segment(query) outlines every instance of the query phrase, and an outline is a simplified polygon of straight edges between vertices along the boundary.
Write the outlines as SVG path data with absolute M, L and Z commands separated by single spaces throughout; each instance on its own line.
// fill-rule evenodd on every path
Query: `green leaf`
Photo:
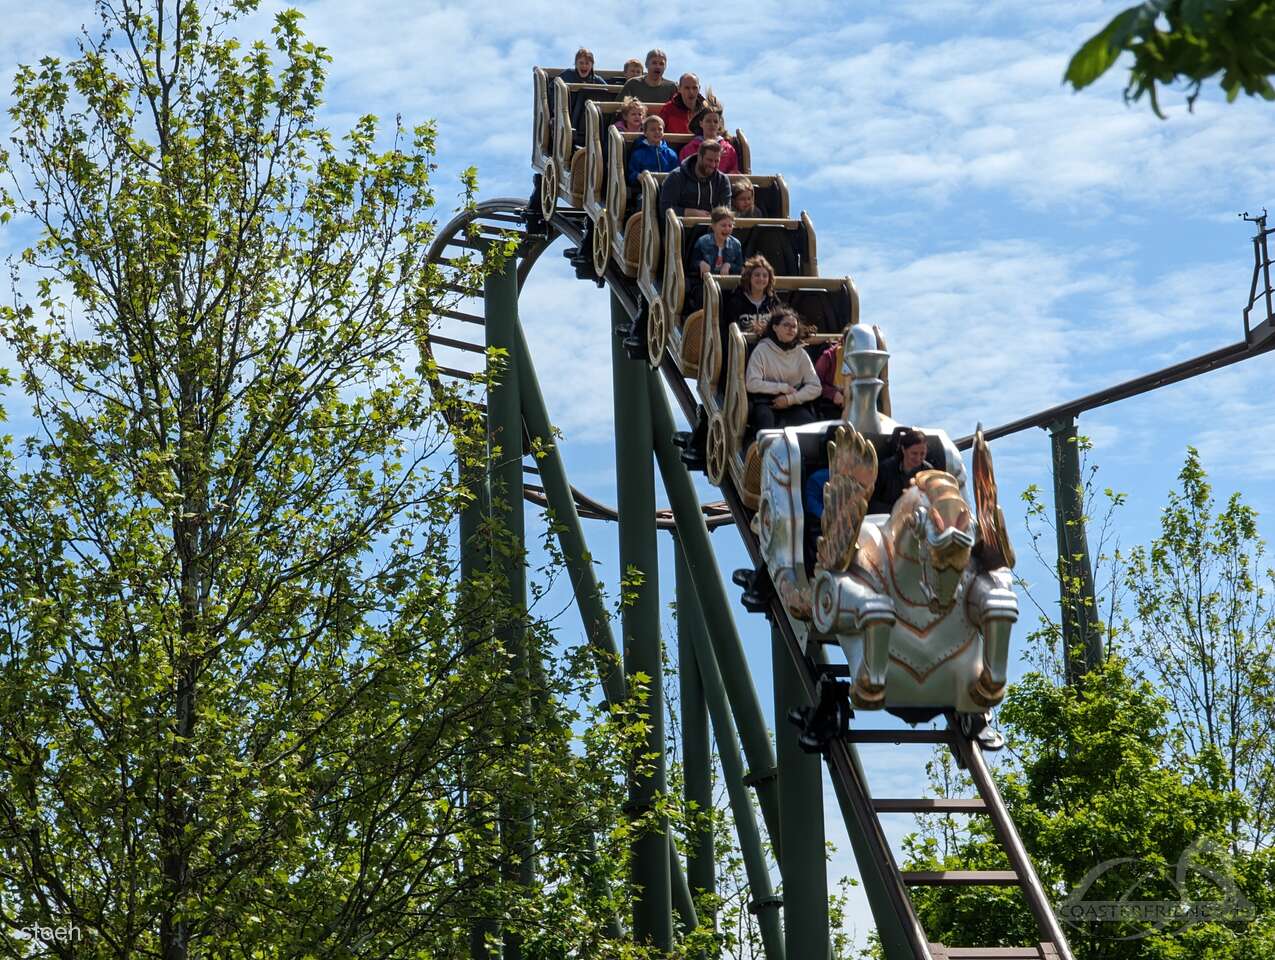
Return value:
M 1117 38 L 1126 37 L 1132 25 L 1139 21 L 1140 8 L 1132 8 L 1122 12 L 1112 19 L 1102 31 L 1087 40 L 1071 59 L 1064 74 L 1064 81 L 1071 83 L 1074 89 L 1079 90 L 1092 84 L 1114 64 L 1124 49 Z

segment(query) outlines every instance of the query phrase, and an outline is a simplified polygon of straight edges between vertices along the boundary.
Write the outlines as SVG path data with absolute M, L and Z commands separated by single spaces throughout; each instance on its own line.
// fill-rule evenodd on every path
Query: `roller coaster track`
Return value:
M 876 897 L 869 897 L 889 960 L 905 956 L 914 960 L 1029 960 L 1071 960 L 1072 955 L 1053 910 L 984 761 L 981 748 L 964 733 L 955 716 L 949 715 L 947 730 L 851 730 L 830 742 L 823 755 L 861 870 L 877 876 Z M 913 907 L 907 887 L 924 885 L 962 886 L 1015 885 L 1021 889 L 1038 931 L 1038 943 L 1021 947 L 953 947 L 929 941 Z M 1011 869 L 992 871 L 903 872 L 898 868 L 878 814 L 925 811 L 987 814 Z M 585 217 L 579 210 L 559 209 L 551 219 L 547 236 L 531 237 L 522 230 L 525 200 L 504 198 L 484 201 L 459 214 L 438 232 L 429 257 L 442 272 L 459 265 L 455 251 L 484 250 L 489 242 L 515 235 L 519 241 L 517 274 L 519 290 L 550 243 L 560 235 L 580 247 L 585 238 Z M 855 743 L 911 743 L 947 745 L 973 781 L 980 797 L 968 800 L 900 800 L 873 798 L 856 751 Z M 837 675 L 816 646 L 804 653 L 781 601 L 775 597 L 767 616 L 781 633 L 809 704 L 819 703 L 820 685 Z M 754 564 L 763 562 L 750 515 L 728 475 L 720 487 L 724 500 L 700 506 L 706 528 L 733 523 Z M 474 373 L 456 365 L 460 354 L 483 356 L 486 347 L 446 328 L 421 344 L 422 354 L 433 359 L 438 376 L 467 380 Z M 688 420 L 694 420 L 697 401 L 681 372 L 667 353 L 660 368 L 666 386 Z M 642 307 L 636 282 L 625 276 L 612 260 L 602 280 L 632 318 Z M 615 521 L 616 510 L 570 487 L 580 517 Z M 484 317 L 447 308 L 436 312 L 466 328 L 481 329 Z M 547 504 L 545 487 L 529 481 L 524 487 L 525 500 L 543 506 Z M 459 296 L 481 298 L 482 292 L 448 281 L 443 286 Z M 671 509 L 657 511 L 658 527 L 671 530 L 678 526 Z M 776 736 L 795 736 L 795 731 L 780 731 Z

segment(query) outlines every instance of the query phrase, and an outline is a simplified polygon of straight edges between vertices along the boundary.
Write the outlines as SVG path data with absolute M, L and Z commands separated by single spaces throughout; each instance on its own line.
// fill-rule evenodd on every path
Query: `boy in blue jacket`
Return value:
M 643 125 L 644 138 L 635 143 L 628 165 L 628 181 L 631 186 L 636 185 L 638 178 L 643 171 L 648 170 L 659 173 L 666 173 L 677 169 L 679 162 L 677 154 L 664 140 L 664 121 L 659 115 L 648 116 Z

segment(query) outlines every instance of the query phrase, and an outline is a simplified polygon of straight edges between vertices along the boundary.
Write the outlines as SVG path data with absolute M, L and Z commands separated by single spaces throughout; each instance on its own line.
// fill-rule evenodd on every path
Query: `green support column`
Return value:
M 517 331 L 520 363 L 519 384 L 523 417 L 532 444 L 558 542 L 568 570 L 588 641 L 595 651 L 604 697 L 609 705 L 622 703 L 627 697 L 620 653 L 611 631 L 611 619 L 582 530 L 579 516 L 528 347 L 520 324 Z
M 698 815 L 705 815 L 687 835 L 687 876 L 695 896 L 716 892 L 714 841 L 711 823 L 706 816 L 713 808 L 712 787 L 712 759 L 708 716 L 703 682 L 695 655 L 696 645 L 706 645 L 702 618 L 680 540 L 675 533 L 677 627 L 678 631 L 678 666 L 684 794 L 686 806 Z M 705 924 L 715 928 L 715 914 L 704 917 Z
M 789 710 L 808 704 L 802 682 L 783 635 L 772 625 L 772 667 L 775 697 L 775 725 L 779 771 L 780 820 L 784 854 L 781 866 L 785 950 L 788 957 L 827 958 L 830 954 L 827 871 L 823 801 L 822 763 L 819 754 L 807 754 L 799 746 L 796 729 L 788 720 Z
M 1067 682 L 1071 685 L 1102 662 L 1104 644 L 1097 612 L 1094 583 L 1085 527 L 1084 496 L 1077 428 L 1074 418 L 1066 418 L 1050 425 L 1054 487 L 1055 518 L 1060 586 L 1060 612 L 1065 650 L 1064 662 Z
M 755 787 L 776 860 L 782 863 L 782 855 L 775 757 L 767 725 L 734 620 L 694 486 L 672 438 L 674 430 L 673 419 L 662 385 L 652 376 L 650 384 L 650 402 L 656 457 L 684 548 L 686 561 L 717 661 L 749 765 L 746 782 Z
M 531 678 L 526 632 L 525 536 L 522 491 L 522 421 L 518 377 L 518 288 L 515 257 L 508 257 L 500 270 L 489 273 L 484 283 L 486 347 L 503 351 L 509 360 L 498 381 L 489 389 L 487 400 L 492 519 L 498 540 L 493 545 L 492 568 L 508 591 L 501 604 L 509 614 L 494 632 L 512 658 L 512 690 L 514 697 L 528 697 Z M 504 807 L 501 812 L 506 880 L 530 888 L 535 880 L 533 812 L 528 798 Z M 510 749 L 525 734 L 531 706 L 524 700 L 519 714 L 510 716 Z M 523 960 L 523 946 L 519 933 L 505 930 L 503 960 Z
M 620 654 L 612 633 L 610 616 L 593 565 L 562 459 L 522 329 L 519 324 L 520 389 L 526 430 L 538 448 L 537 461 L 552 521 L 570 578 L 587 637 L 597 653 L 604 699 L 608 706 L 621 703 L 627 698 Z M 669 841 L 674 904 L 683 930 L 694 929 L 698 923 L 690 889 L 675 853 L 675 840 L 670 834 Z
M 667 792 L 662 656 L 657 541 L 649 393 L 650 369 L 645 363 L 629 360 L 617 337 L 612 337 L 619 550 L 622 575 L 630 581 L 624 592 L 630 596 L 622 607 L 624 668 L 630 692 L 634 689 L 633 678 L 639 673 L 648 677 L 647 724 L 644 770 L 630 773 L 630 805 L 635 818 L 647 814 L 658 798 Z M 640 832 L 633 841 L 633 882 L 638 891 L 634 909 L 634 930 L 636 941 L 670 951 L 673 943 L 672 898 L 667 818 L 660 818 L 651 828 Z M 613 325 L 627 313 L 613 292 L 611 300 Z
M 691 635 L 697 667 L 702 678 L 706 702 L 713 729 L 751 896 L 750 908 L 756 912 L 767 960 L 785 960 L 784 943 L 779 913 L 782 902 L 773 892 L 770 874 L 746 781 L 744 765 L 725 685 L 712 645 L 701 621 Z M 700 614 L 699 605 L 692 599 L 687 612 Z
M 461 482 L 475 495 L 459 513 L 460 564 L 462 603 L 466 612 L 462 618 L 464 622 L 473 622 L 480 619 L 472 612 L 484 599 L 476 594 L 475 580 L 487 569 L 488 555 L 488 544 L 481 534 L 481 525 L 489 507 L 486 474 L 479 466 L 465 463 L 465 450 L 459 453 Z M 470 960 L 494 960 L 495 954 L 487 945 L 498 936 L 498 925 L 490 916 L 473 919 L 470 928 Z M 480 912 L 488 906 L 480 900 L 476 904 Z

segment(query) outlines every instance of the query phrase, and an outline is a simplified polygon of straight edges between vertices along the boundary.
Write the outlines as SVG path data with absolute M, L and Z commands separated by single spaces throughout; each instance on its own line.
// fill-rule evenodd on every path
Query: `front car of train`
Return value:
M 848 660 L 853 704 L 860 709 L 929 710 L 982 715 L 1004 697 L 1010 633 L 1019 611 L 1010 573 L 1014 559 L 999 506 L 990 455 L 980 432 L 974 444 L 974 500 L 970 500 L 961 455 L 944 430 L 923 426 L 930 468 L 918 472 L 888 513 L 869 513 L 880 461 L 898 424 L 878 409 L 887 355 L 873 329 L 856 324 L 846 331 L 842 354 L 853 378 L 842 421 L 760 432 L 761 497 L 755 524 L 771 578 L 804 643 L 838 643 Z M 807 500 L 812 475 L 826 469 L 821 517 Z

